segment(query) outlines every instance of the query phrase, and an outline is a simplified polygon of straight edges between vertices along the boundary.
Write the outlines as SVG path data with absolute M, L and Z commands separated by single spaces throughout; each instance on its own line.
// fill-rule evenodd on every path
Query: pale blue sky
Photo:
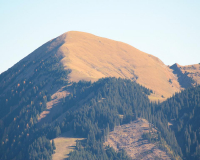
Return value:
M 200 63 L 200 0 L 97 0 L 44 0 L 36 0 L 32 1 L 22 0 L 0 0 L 0 73 L 6 70 L 40 46 L 46 42 L 60 35 L 65 32 L 73 30 L 87 32 L 100 36 L 127 43 L 145 52 L 153 55 L 159 58 L 167 65 L 171 65 L 177 62 L 182 65 L 186 65 Z

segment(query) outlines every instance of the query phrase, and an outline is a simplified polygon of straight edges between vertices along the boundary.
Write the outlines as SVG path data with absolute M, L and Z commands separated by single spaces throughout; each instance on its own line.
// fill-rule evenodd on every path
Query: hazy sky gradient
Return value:
M 139 49 L 140 50 L 153 55 L 161 59 L 166 65 L 171 65 L 177 62 L 182 65 L 186 65 L 200 63 L 200 0 L 115 0 L 83 0 L 72 0 L 36 0 L 32 1 L 22 0 L 0 0 L 0 57 L 0 73 L 6 70 L 40 46 L 50 40 L 60 35 L 65 32 L 73 30 L 87 32 L 103 37 L 124 42 L 129 44 Z

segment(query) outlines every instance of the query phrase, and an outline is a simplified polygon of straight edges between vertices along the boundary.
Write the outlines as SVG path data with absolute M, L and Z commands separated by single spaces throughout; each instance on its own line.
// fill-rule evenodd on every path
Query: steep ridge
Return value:
M 181 70 L 180 65 L 176 64 L 173 65 L 169 68 L 173 69 L 173 73 L 177 75 L 179 83 L 180 84 L 182 88 L 186 88 L 191 87 L 194 82 L 194 81 L 190 76 L 189 78 L 188 73 L 185 72 L 185 73 Z
M 31 53 L 13 66 L 9 69 L 1 74 L 0 77 L 0 85 L 1 91 L 5 91 L 7 90 L 15 84 L 25 80 L 27 80 L 31 77 L 37 72 L 41 71 L 46 72 L 45 68 L 44 67 L 46 66 L 42 66 L 47 60 L 48 62 L 48 66 L 46 67 L 53 65 L 57 63 L 54 67 L 59 65 L 59 62 L 61 58 L 62 60 L 62 55 L 58 53 L 58 48 L 64 43 L 63 38 L 63 36 L 58 37 L 58 38 L 51 40 L 40 47 Z M 46 76 L 42 75 L 38 76 L 42 78 L 38 79 L 36 79 L 37 82 L 42 81 L 40 80 Z
M 192 65 L 182 66 L 176 63 L 176 64 L 173 65 L 169 68 L 173 69 L 173 73 L 177 75 L 179 83 L 180 83 L 181 87 L 186 88 L 196 85 L 200 84 L 200 64 L 196 64 Z

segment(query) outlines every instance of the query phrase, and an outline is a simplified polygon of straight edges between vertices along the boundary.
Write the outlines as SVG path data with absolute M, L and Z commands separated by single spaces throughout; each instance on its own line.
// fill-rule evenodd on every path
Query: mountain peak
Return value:
M 173 67 L 178 67 L 179 69 L 180 65 L 177 63 L 175 63 L 170 67 L 175 68 Z
M 180 86 L 178 82 L 171 69 L 164 64 L 161 60 L 154 56 L 143 52 L 125 43 L 96 36 L 92 34 L 83 32 L 75 31 L 69 31 L 51 40 L 40 47 L 34 51 L 26 57 L 13 67 L 18 66 L 17 69 L 22 70 L 24 65 L 26 65 L 30 62 L 38 61 L 37 65 L 39 65 L 41 61 L 47 60 L 50 56 L 51 57 L 55 56 L 60 58 L 59 63 L 64 66 L 65 69 L 70 69 L 71 71 L 68 78 L 69 81 L 77 82 L 80 80 L 92 81 L 96 81 L 101 78 L 106 77 L 117 77 L 130 79 L 137 82 L 142 85 L 152 90 L 159 97 L 168 97 L 174 94 L 175 92 L 180 91 Z M 34 67 L 37 67 L 35 62 L 34 65 L 30 69 L 26 68 L 27 74 L 23 74 L 23 79 L 28 78 L 29 75 L 34 72 Z M 172 79 L 171 83 L 169 83 L 169 79 Z
M 68 78 L 72 81 L 87 80 L 95 81 L 100 78 L 107 77 L 117 77 L 126 78 L 137 81 L 139 83 L 153 90 L 156 94 L 163 95 L 167 97 L 171 96 L 174 92 L 180 91 L 180 87 L 171 70 L 160 60 L 156 57 L 149 54 L 143 52 L 125 43 L 104 38 L 96 36 L 92 34 L 83 32 L 75 31 L 69 31 L 55 39 L 61 39 L 65 42 L 61 45 L 58 50 L 58 54 L 62 54 L 63 58 L 61 62 L 66 69 L 71 69 L 72 71 Z M 174 79 L 173 84 L 169 84 L 169 79 Z

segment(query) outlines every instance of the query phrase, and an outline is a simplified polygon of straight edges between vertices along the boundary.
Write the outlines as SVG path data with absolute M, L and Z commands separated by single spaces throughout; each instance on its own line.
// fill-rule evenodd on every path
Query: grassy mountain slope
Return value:
M 74 81 L 78 81 L 82 79 L 95 81 L 103 77 L 118 77 L 131 79 L 135 80 L 142 85 L 153 90 L 157 95 L 163 95 L 167 97 L 171 96 L 174 92 L 180 91 L 180 87 L 176 77 L 172 72 L 170 68 L 165 65 L 157 58 L 151 55 L 145 53 L 127 44 L 120 42 L 96 36 L 91 34 L 80 32 L 68 32 L 62 35 L 64 38 L 65 43 L 59 48 L 59 50 L 65 58 L 61 61 L 65 67 L 71 69 L 70 80 Z M 169 79 L 173 80 L 169 83 Z
M 100 37 L 88 33 L 72 31 L 63 34 L 60 36 L 48 42 L 40 47 L 34 51 L 11 68 L 12 72 L 5 72 L 0 76 L 3 78 L 0 84 L 0 87 L 7 86 L 11 85 L 29 77 L 32 76 L 35 71 L 34 69 L 43 61 L 47 59 L 52 56 L 55 56 L 59 58 L 59 63 L 63 65 L 65 69 L 69 69 L 72 71 L 69 76 L 69 80 L 77 82 L 80 80 L 87 80 L 96 81 L 100 78 L 105 77 L 117 77 L 125 78 L 137 81 L 140 84 L 144 86 L 153 90 L 158 97 L 164 96 L 165 97 L 169 97 L 174 93 L 180 90 L 180 86 L 177 80 L 177 78 L 172 72 L 172 70 L 156 57 L 143 52 L 127 44 L 120 42 Z M 15 76 L 15 80 L 11 79 Z

